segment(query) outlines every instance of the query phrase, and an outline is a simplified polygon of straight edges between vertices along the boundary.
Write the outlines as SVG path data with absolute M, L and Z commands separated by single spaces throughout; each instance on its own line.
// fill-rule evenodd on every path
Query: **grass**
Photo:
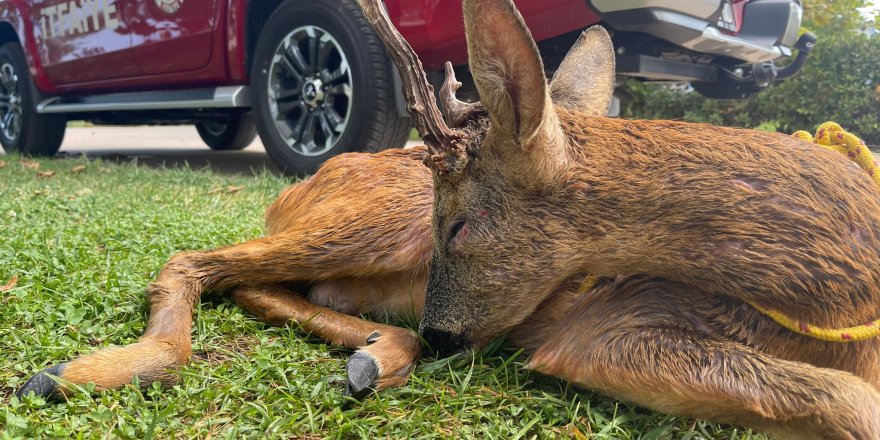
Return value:
M 32 162 L 8 155 L 0 165 L 0 285 L 17 276 L 17 286 L 0 294 L 0 438 L 358 438 L 556 438 L 641 439 L 756 438 L 742 430 L 658 414 L 594 394 L 574 390 L 561 381 L 522 370 L 523 356 L 498 342 L 477 354 L 422 363 L 406 387 L 383 391 L 358 402 L 342 396 L 344 367 L 349 351 L 331 347 L 292 328 L 270 328 L 219 297 L 199 305 L 193 331 L 195 360 L 182 370 L 183 383 L 164 391 L 154 384 L 142 390 L 135 386 L 93 395 L 81 392 L 65 403 L 48 403 L 40 398 L 16 399 L 12 394 L 33 372 L 105 346 L 133 343 L 143 331 L 147 318 L 143 290 L 169 256 L 181 250 L 210 248 L 242 241 L 261 234 L 262 211 L 290 181 L 266 174 L 253 177 L 233 177 L 186 169 L 156 169 L 75 158 Z

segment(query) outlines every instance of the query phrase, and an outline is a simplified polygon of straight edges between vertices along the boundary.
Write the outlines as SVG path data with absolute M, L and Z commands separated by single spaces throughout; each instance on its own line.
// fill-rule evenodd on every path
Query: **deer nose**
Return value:
M 457 334 L 444 330 L 440 330 L 428 327 L 421 329 L 420 333 L 426 344 L 423 349 L 423 355 L 429 356 L 436 355 L 439 357 L 446 357 L 468 349 L 471 344 L 465 336 L 461 334 Z

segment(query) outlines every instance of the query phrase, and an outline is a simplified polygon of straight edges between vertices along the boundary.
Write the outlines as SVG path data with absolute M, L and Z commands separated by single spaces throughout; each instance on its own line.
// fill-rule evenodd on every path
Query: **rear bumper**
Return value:
M 609 26 L 618 31 L 647 33 L 682 47 L 698 52 L 729 57 L 750 63 L 771 61 L 791 55 L 791 48 L 796 42 L 802 15 L 802 8 L 798 0 L 753 0 L 745 4 L 741 14 L 736 14 L 740 23 L 736 24 L 737 33 L 719 28 L 724 22 L 723 16 L 731 15 L 730 4 L 720 0 L 685 1 L 649 0 L 590 0 L 591 6 L 598 11 Z
M 699 52 L 722 55 L 752 63 L 771 61 L 792 55 L 789 47 L 776 45 L 768 47 L 762 46 L 741 38 L 724 34 L 714 27 L 706 27 L 698 38 L 681 43 L 683 47 Z

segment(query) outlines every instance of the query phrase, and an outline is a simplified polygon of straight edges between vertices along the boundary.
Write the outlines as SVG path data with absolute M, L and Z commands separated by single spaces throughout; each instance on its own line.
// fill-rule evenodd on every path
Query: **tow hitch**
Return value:
M 799 72 L 805 64 L 808 55 L 814 47 L 817 39 L 813 33 L 805 33 L 799 38 L 794 47 L 798 52 L 798 55 L 790 65 L 778 69 L 773 61 L 753 64 L 751 67 L 752 75 L 753 82 L 760 87 L 766 87 L 771 82 L 777 79 L 785 79 L 793 76 Z M 740 79 L 747 82 L 749 78 Z
M 793 63 L 781 68 L 777 67 L 773 61 L 738 66 L 732 69 L 716 66 L 718 73 L 718 80 L 714 82 L 693 82 L 692 87 L 703 95 L 715 99 L 743 99 L 761 91 L 773 81 L 788 78 L 797 74 L 803 67 L 809 54 L 816 44 L 817 38 L 813 33 L 804 33 L 793 46 L 799 52 Z

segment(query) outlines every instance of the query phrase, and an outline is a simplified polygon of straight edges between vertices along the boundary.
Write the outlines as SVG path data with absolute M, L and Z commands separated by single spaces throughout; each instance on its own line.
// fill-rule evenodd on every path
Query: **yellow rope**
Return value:
M 749 301 L 750 305 L 773 320 L 782 327 L 799 334 L 826 341 L 835 342 L 848 342 L 864 340 L 880 336 L 880 321 L 873 321 L 860 325 L 851 327 L 832 329 L 813 326 L 793 319 L 776 310 L 761 307 Z
M 870 175 L 875 184 L 880 185 L 880 167 L 863 141 L 854 135 L 845 131 L 837 124 L 833 122 L 826 122 L 818 128 L 815 138 L 805 131 L 797 131 L 792 136 L 808 142 L 814 143 L 828 149 L 840 152 L 855 162 Z M 880 336 L 880 320 L 873 321 L 851 327 L 832 329 L 819 327 L 795 320 L 777 310 L 762 307 L 752 302 L 747 302 L 753 307 L 770 318 L 781 326 L 793 332 L 820 340 L 835 342 L 850 342 L 864 340 Z M 577 293 L 582 294 L 594 288 L 598 280 L 596 276 L 590 275 L 585 278 Z
M 878 170 L 878 164 L 874 157 L 863 141 L 856 136 L 843 130 L 840 125 L 833 122 L 826 122 L 818 128 L 815 138 L 805 131 L 797 131 L 792 136 L 808 142 L 812 142 L 827 149 L 833 150 L 845 155 L 857 164 L 870 175 L 875 184 L 880 185 L 880 170 Z

